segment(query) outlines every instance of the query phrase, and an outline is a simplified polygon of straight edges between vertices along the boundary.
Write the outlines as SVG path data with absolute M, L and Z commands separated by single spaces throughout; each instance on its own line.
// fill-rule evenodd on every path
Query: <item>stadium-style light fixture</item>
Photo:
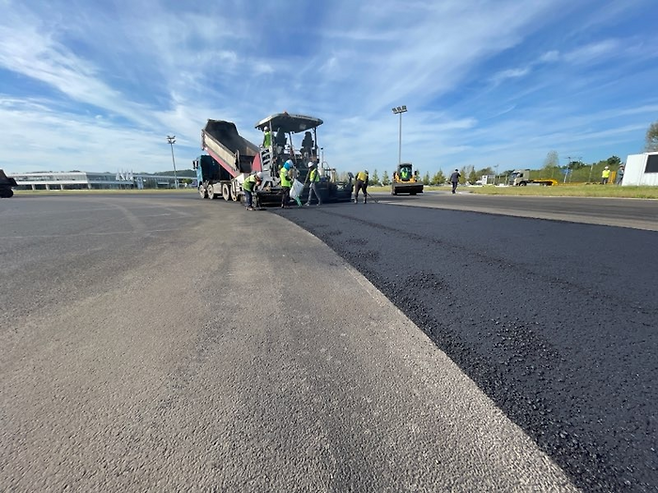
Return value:
M 406 105 L 396 107 L 392 108 L 393 113 L 395 114 L 399 114 L 400 115 L 399 124 L 399 155 L 398 164 L 401 164 L 401 144 L 402 122 L 402 114 L 408 111 Z
M 175 183 L 175 189 L 179 189 L 178 184 L 176 166 L 173 147 L 173 144 L 175 144 L 175 136 L 167 136 L 168 143 L 171 145 L 171 149 L 173 166 L 174 171 Z

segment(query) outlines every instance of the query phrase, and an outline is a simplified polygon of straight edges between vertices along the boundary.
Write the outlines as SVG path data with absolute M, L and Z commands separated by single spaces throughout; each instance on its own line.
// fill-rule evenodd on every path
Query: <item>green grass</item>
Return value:
M 462 187 L 461 191 L 465 190 L 476 194 L 499 195 L 538 196 L 561 196 L 594 197 L 628 198 L 649 199 L 658 199 L 658 187 L 640 186 L 624 186 L 591 184 L 583 185 L 570 185 L 547 186 L 503 187 L 490 186 L 476 187 Z
M 565 196 L 588 197 L 607 197 L 649 199 L 658 199 L 658 187 L 640 186 L 626 186 L 590 184 L 561 184 L 554 186 L 499 187 L 495 186 L 469 187 L 459 185 L 458 192 L 468 192 L 476 194 L 495 195 L 540 196 Z M 451 191 L 451 186 L 425 186 L 424 191 L 440 191 L 447 192 Z M 385 187 L 369 186 L 368 191 L 372 193 L 390 193 L 390 186 Z

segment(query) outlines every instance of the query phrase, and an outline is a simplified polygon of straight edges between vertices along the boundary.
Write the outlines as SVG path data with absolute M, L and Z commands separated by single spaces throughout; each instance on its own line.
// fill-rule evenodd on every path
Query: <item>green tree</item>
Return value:
M 475 183 L 479 178 L 477 174 L 476 173 L 474 166 L 469 166 L 468 176 L 467 181 L 471 184 L 475 184 Z
M 567 164 L 567 168 L 574 171 L 582 168 L 588 165 L 579 160 L 573 160 Z
M 460 172 L 459 184 L 463 186 L 466 182 L 466 178 L 470 170 L 470 167 L 466 166 L 465 166 L 460 169 L 459 174 Z
M 369 185 L 379 185 L 379 182 L 380 184 L 378 173 L 376 168 L 375 170 L 374 168 L 373 173 L 369 178 Z
M 475 174 L 478 178 L 474 181 L 480 180 L 482 176 L 486 175 L 487 176 L 491 176 L 495 174 L 492 168 L 491 167 L 487 167 L 476 171 Z
M 610 167 L 617 167 L 621 164 L 621 160 L 618 156 L 614 155 L 613 155 L 606 160 L 606 165 Z
M 658 121 L 651 124 L 648 129 L 646 135 L 646 140 L 645 151 L 650 152 L 658 151 Z
M 445 183 L 446 179 L 446 178 L 442 170 L 440 170 L 431 178 L 430 183 L 432 185 L 440 185 Z
M 558 151 L 552 150 L 547 153 L 546 159 L 545 157 L 543 168 L 547 169 L 559 167 L 559 156 L 557 152 Z
M 390 185 L 390 179 L 386 170 L 383 173 L 382 181 L 382 185 L 386 186 Z
M 430 183 L 430 177 L 429 172 L 426 172 L 423 176 L 422 181 L 424 185 L 429 185 Z

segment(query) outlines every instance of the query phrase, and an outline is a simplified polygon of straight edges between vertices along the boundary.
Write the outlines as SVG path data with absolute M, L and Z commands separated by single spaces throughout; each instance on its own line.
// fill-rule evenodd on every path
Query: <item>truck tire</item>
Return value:
M 203 186 L 201 184 L 198 188 L 199 193 L 201 198 L 203 199 L 208 198 L 208 196 L 207 192 Z
M 227 201 L 231 200 L 231 192 L 230 187 L 228 183 L 224 183 L 223 185 L 222 183 L 222 196 L 225 201 Z
M 207 192 L 208 198 L 212 200 L 216 198 L 215 191 L 213 185 L 209 184 L 207 188 Z

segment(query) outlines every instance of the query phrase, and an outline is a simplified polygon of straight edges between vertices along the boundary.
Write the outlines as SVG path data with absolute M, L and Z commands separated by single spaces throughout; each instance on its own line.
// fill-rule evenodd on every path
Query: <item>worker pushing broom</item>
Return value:
M 356 181 L 355 186 L 354 199 L 354 203 L 358 203 L 359 192 L 363 191 L 364 200 L 364 204 L 367 203 L 368 194 L 367 189 L 369 177 L 368 170 L 366 169 L 357 173 L 355 179 Z

